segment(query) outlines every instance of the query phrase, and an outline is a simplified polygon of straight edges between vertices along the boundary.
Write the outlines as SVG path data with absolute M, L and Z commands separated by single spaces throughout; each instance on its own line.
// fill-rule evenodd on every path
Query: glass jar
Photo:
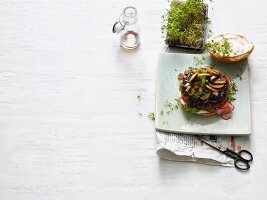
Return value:
M 120 45 L 125 49 L 129 50 L 136 49 L 140 44 L 140 35 L 139 37 L 140 30 L 139 26 L 137 22 L 137 9 L 131 6 L 124 8 L 123 12 L 120 16 L 118 21 L 113 25 L 113 33 L 117 33 L 120 34 Z

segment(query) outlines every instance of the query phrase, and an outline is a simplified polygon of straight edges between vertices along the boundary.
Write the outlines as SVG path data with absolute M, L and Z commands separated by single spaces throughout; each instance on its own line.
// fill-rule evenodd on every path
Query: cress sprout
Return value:
M 162 27 L 163 34 L 166 31 L 166 43 L 173 45 L 182 45 L 194 48 L 199 48 L 203 45 L 205 32 L 206 10 L 205 3 L 204 5 L 203 0 L 189 0 L 183 1 L 177 0 L 173 0 L 171 3 L 170 8 L 165 15 L 162 16 L 163 22 L 165 23 Z

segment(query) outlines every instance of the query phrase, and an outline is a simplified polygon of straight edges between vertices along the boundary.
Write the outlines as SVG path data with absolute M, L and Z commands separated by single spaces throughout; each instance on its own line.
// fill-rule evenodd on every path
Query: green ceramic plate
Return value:
M 233 103 L 235 107 L 232 118 L 228 120 L 225 120 L 218 116 L 202 116 L 189 113 L 185 113 L 180 104 L 178 107 L 171 110 L 167 103 L 172 103 L 174 106 L 178 97 L 178 89 L 179 83 L 177 78 L 177 74 L 189 66 L 196 66 L 196 60 L 203 61 L 203 64 L 198 64 L 199 67 L 208 64 L 217 62 L 209 55 L 166 53 L 160 53 L 158 60 L 157 82 L 156 99 L 155 126 L 157 130 L 171 132 L 208 135 L 212 134 L 217 135 L 247 135 L 251 133 L 250 95 L 249 94 L 249 68 L 246 60 L 236 63 L 227 64 L 223 63 L 217 63 L 216 66 L 220 71 L 228 74 L 238 87 L 238 91 L 236 95 L 237 100 Z M 205 60 L 202 59 L 204 56 Z

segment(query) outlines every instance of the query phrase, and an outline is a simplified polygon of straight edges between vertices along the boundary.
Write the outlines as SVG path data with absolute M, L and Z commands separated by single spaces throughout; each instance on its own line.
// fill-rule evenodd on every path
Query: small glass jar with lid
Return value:
M 120 34 L 120 44 L 122 47 L 123 48 L 129 50 L 136 49 L 140 44 L 140 38 L 139 33 L 140 35 L 140 30 L 139 26 L 137 22 L 137 9 L 131 6 L 127 6 L 129 7 L 124 8 L 123 12 L 120 16 L 118 21 L 113 25 L 113 33 L 117 33 Z

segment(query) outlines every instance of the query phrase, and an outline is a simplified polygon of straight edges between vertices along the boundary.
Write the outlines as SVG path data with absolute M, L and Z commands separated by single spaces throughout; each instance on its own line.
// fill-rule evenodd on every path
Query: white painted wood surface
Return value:
M 147 113 L 154 110 L 156 65 L 158 52 L 163 50 L 160 26 L 161 16 L 168 2 L 157 0 L 137 1 L 119 0 L 110 1 L 84 0 L 0 0 L 0 161 L 0 200 L 19 200 L 128 199 L 181 199 L 185 200 L 198 199 L 221 199 L 266 200 L 267 170 L 266 102 L 267 98 L 266 82 L 267 70 L 266 66 L 267 22 L 267 2 L 263 0 L 253 1 L 224 1 L 218 0 L 213 3 L 214 10 L 209 9 L 212 20 L 212 28 L 215 33 L 227 32 L 241 32 L 253 41 L 256 47 L 249 59 L 251 78 L 252 129 L 251 146 L 255 159 L 249 173 L 241 173 L 232 168 L 226 168 L 187 163 L 178 163 L 158 159 L 155 152 L 154 124 L 146 118 Z M 141 31 L 141 47 L 132 53 L 122 51 L 118 45 L 118 37 L 111 33 L 111 26 L 126 5 L 137 6 Z M 139 103 L 136 98 L 140 93 L 142 99 Z M 144 113 L 142 118 L 138 117 L 138 112 Z

